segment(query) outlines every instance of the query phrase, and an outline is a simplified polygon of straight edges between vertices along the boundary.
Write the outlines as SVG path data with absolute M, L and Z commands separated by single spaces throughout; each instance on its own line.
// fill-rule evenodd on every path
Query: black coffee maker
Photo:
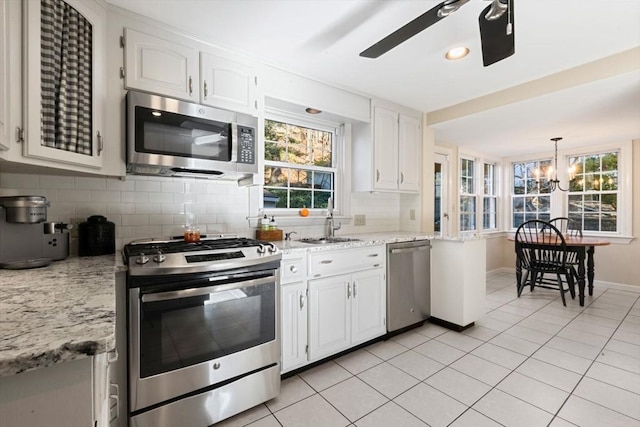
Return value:
M 115 224 L 102 215 L 93 215 L 88 218 L 86 222 L 80 223 L 78 227 L 79 239 L 79 245 L 78 252 L 79 256 L 95 256 L 115 253 Z

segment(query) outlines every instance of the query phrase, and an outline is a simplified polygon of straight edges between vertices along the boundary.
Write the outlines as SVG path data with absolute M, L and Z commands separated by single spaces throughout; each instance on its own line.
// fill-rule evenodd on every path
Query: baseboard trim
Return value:
M 471 322 L 470 324 L 463 326 L 444 320 L 437 318 L 433 317 L 429 317 L 429 322 L 455 331 L 460 332 L 474 326 L 475 322 Z
M 640 286 L 618 283 L 614 282 L 610 282 L 598 280 L 594 280 L 594 288 L 602 287 L 604 288 L 620 290 L 626 291 L 630 291 L 636 293 L 640 293 Z

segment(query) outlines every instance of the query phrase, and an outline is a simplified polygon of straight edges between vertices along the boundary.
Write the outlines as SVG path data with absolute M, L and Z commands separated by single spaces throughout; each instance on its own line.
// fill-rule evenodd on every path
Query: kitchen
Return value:
M 173 178 L 161 178 L 129 175 L 123 180 L 114 177 L 124 175 L 124 90 L 120 76 L 123 52 L 118 42 L 124 27 L 174 41 L 180 40 L 163 26 L 149 19 L 137 17 L 119 9 L 108 7 L 106 23 L 107 59 L 104 72 L 106 83 L 106 122 L 110 125 L 104 133 L 105 144 L 103 174 L 113 177 L 95 176 L 91 168 L 76 166 L 51 167 L 52 163 L 36 158 L 22 158 L 22 148 L 12 141 L 8 150 L 0 154 L 9 161 L 0 163 L 0 187 L 3 195 L 36 194 L 45 196 L 51 203 L 48 220 L 78 223 L 91 215 L 100 214 L 117 223 L 116 247 L 120 248 L 132 239 L 181 234 L 183 224 L 195 221 L 203 233 L 229 232 L 251 237 L 257 224 L 261 195 L 260 187 L 243 187 L 223 182 Z M 420 235 L 430 235 L 432 230 L 433 190 L 431 153 L 436 145 L 440 146 L 436 132 L 423 125 L 421 192 L 354 192 L 340 202 L 342 208 L 349 206 L 351 215 L 365 215 L 365 226 L 358 225 L 346 218 L 335 218 L 343 224 L 339 235 L 347 236 L 359 234 L 403 231 Z M 272 82 L 283 81 L 287 83 L 264 90 L 281 90 L 285 99 L 298 99 L 305 94 L 300 88 L 306 88 L 317 98 L 300 100 L 297 104 L 312 104 L 361 122 L 363 116 L 369 116 L 368 97 L 295 75 L 290 75 L 269 69 L 266 73 L 272 73 Z M 638 285 L 638 242 L 634 240 L 628 244 L 612 245 L 597 251 L 597 280 L 612 283 Z M 487 252 L 495 255 L 487 258 L 487 271 L 513 268 L 513 248 L 500 232 L 487 237 Z M 279 226 L 286 231 L 298 231 L 296 238 L 319 236 L 324 233 L 325 220 L 323 212 L 319 217 L 311 217 L 306 223 L 297 218 L 277 217 Z M 638 142 L 634 141 L 633 164 L 638 162 Z M 536 152 L 546 152 L 549 134 L 539 139 L 545 148 Z M 77 238 L 71 237 L 71 253 L 77 252 Z M 445 144 L 454 159 L 458 148 Z M 635 221 L 633 230 L 639 226 L 637 216 L 631 214 L 627 217 Z M 11 78 L 10 91 L 20 91 L 20 85 L 14 85 Z M 638 212 L 638 201 L 633 199 L 634 206 L 628 212 Z M 10 102 L 16 102 L 21 96 L 9 96 Z M 211 47 L 198 40 L 196 47 Z M 361 113 L 362 100 L 365 100 L 365 113 Z M 632 183 L 638 185 L 638 178 L 635 174 Z M 618 142 L 603 138 L 602 143 Z M 75 172 L 60 172 L 62 167 Z M 21 107 L 9 109 L 14 114 Z M 273 102 L 272 96 L 262 102 Z M 10 53 L 16 55 L 15 47 Z M 394 105 L 401 112 L 402 107 Z

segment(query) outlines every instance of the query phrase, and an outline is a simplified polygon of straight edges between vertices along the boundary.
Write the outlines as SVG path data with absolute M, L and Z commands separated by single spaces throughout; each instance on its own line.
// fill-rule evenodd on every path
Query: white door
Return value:
M 305 364 L 307 360 L 306 350 L 307 342 L 307 297 L 306 299 L 307 286 L 303 281 L 281 286 L 281 332 L 282 364 L 281 369 L 283 373 L 296 368 Z
M 434 163 L 434 231 L 437 236 L 446 236 L 450 235 L 449 206 L 449 161 L 450 155 L 436 152 Z
M 127 28 L 125 28 L 125 88 L 140 90 L 199 103 L 198 51 L 194 48 L 181 44 L 159 38 Z
M 8 12 L 9 2 L 6 0 L 0 0 L 0 150 L 5 150 L 9 148 L 9 108 L 8 96 L 9 90 L 8 86 L 9 80 L 9 63 L 8 59 L 9 53 L 9 29 Z
M 351 340 L 350 334 L 351 300 L 347 298 L 347 285 L 350 276 L 346 275 L 308 281 L 309 291 L 309 361 L 317 360 L 348 348 Z
M 373 188 L 379 190 L 397 190 L 398 186 L 398 166 L 397 162 L 398 148 L 398 117 L 397 113 L 377 107 L 374 107 L 374 165 Z
M 201 91 L 201 103 L 207 105 L 255 115 L 257 114 L 256 84 L 257 84 L 255 69 L 248 65 L 216 55 L 200 52 L 200 74 L 202 82 Z
M 398 154 L 399 166 L 399 180 L 398 187 L 400 191 L 418 192 L 420 188 L 422 149 L 422 139 L 420 121 L 418 118 L 407 116 L 399 114 L 399 150 Z
M 352 311 L 351 320 L 352 335 L 351 345 L 356 345 L 386 333 L 386 289 L 384 273 L 383 269 L 378 269 L 380 268 L 353 274 L 351 284 Z

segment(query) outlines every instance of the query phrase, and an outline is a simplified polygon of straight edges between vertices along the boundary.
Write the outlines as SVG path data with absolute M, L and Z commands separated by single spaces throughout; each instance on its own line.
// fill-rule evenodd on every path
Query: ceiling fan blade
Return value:
M 445 1 L 434 7 L 376 43 L 359 54 L 359 56 L 369 58 L 377 58 L 412 37 L 434 24 L 447 16 L 438 13 L 441 8 L 446 4 L 451 2 Z
M 479 24 L 483 58 L 483 63 L 485 67 L 493 64 L 514 54 L 515 52 L 515 44 L 514 39 L 515 34 L 514 11 L 514 0 L 508 0 L 508 9 L 499 18 L 487 21 L 486 16 L 491 8 L 491 5 L 485 8 L 481 13 L 479 17 Z M 510 22 L 510 34 L 508 34 L 507 28 Z

